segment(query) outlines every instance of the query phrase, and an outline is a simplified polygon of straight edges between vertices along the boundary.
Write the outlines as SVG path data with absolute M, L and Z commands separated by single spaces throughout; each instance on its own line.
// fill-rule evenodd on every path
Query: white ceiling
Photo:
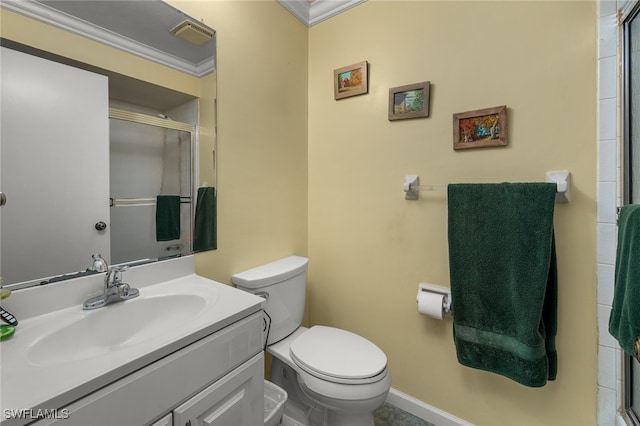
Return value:
M 276 0 L 301 21 L 309 27 L 321 22 L 360 4 L 367 0 Z
M 201 46 L 194 45 L 172 35 L 169 31 L 183 21 L 188 20 L 204 25 L 161 0 L 147 0 L 143 1 L 123 0 L 0 0 L 0 6 L 13 11 L 72 32 L 188 73 L 200 77 L 215 70 L 216 43 L 215 38 Z M 367 0 L 276 0 L 284 7 L 306 25 L 310 27 L 362 3 Z
M 215 70 L 215 58 L 216 50 L 215 37 L 210 41 L 200 46 L 194 45 L 172 35 L 169 31 L 178 24 L 186 20 L 199 22 L 161 0 L 134 1 L 130 0 L 40 0 L 27 1 L 2 0 L 0 6 L 41 21 L 126 51 L 199 77 Z

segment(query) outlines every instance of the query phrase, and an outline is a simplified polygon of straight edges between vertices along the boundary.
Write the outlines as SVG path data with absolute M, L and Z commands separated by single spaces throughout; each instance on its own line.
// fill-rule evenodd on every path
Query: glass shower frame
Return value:
M 189 156 L 183 160 L 188 163 L 190 171 L 188 178 L 188 182 L 184 182 L 183 187 L 188 187 L 189 193 L 185 194 L 182 189 L 179 190 L 181 198 L 181 213 L 185 210 L 183 204 L 188 204 L 188 220 L 182 221 L 188 229 L 184 230 L 186 237 L 173 241 L 166 242 L 166 252 L 158 250 L 158 246 L 151 250 L 143 256 L 118 256 L 114 250 L 116 239 L 112 238 L 112 263 L 131 262 L 150 260 L 157 260 L 184 255 L 192 254 L 196 188 L 195 184 L 198 173 L 197 164 L 197 129 L 194 125 L 173 120 L 160 115 L 155 116 L 118 109 L 110 107 L 109 112 L 110 121 L 114 124 L 118 122 L 127 122 L 165 130 L 184 132 L 189 134 L 188 140 Z M 150 210 L 155 206 L 155 197 L 147 198 L 150 194 L 143 194 L 143 198 L 128 198 L 122 199 L 114 198 L 113 187 L 110 191 L 112 208 L 119 207 L 127 210 L 139 208 Z M 161 179 L 164 179 L 164 170 L 161 174 Z M 183 248 L 179 242 L 186 243 Z M 162 193 L 158 189 L 157 194 Z M 176 247 L 173 251 L 170 247 Z
M 623 174 L 622 191 L 624 204 L 635 204 L 640 203 L 640 4 L 639 2 L 627 16 L 623 23 L 623 97 L 624 101 L 623 122 Z M 640 363 L 633 357 L 625 353 L 623 357 L 623 367 L 624 407 L 627 420 L 633 425 L 640 425 Z

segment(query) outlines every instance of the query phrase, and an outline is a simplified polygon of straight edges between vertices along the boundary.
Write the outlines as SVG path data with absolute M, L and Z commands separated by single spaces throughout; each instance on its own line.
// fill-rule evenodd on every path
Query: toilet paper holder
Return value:
M 426 283 L 419 283 L 419 288 L 417 298 L 418 299 L 421 292 L 429 292 L 444 295 L 443 304 L 443 310 L 445 314 L 453 315 L 452 310 L 451 290 L 448 288 L 432 284 Z

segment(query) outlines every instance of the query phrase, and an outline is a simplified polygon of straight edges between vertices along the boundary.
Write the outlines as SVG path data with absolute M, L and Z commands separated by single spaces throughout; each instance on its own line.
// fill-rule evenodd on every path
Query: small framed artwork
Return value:
M 368 93 L 368 61 L 363 61 L 358 63 L 334 70 L 334 94 L 336 100 L 344 98 Z
M 455 150 L 472 148 L 495 146 L 503 146 L 507 145 L 507 106 L 499 106 L 497 107 L 489 108 L 453 114 L 453 147 Z
M 430 81 L 396 87 L 389 89 L 389 100 L 388 117 L 389 121 L 422 117 L 429 117 Z

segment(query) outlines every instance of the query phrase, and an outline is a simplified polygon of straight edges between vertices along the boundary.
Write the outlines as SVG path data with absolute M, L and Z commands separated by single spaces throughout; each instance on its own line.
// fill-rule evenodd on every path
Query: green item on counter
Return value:
M 11 290 L 7 289 L 1 289 L 0 287 L 0 300 L 2 300 L 10 296 L 11 294 Z
M 15 327 L 10 325 L 0 325 L 0 341 L 6 340 L 7 339 L 14 335 L 15 331 Z

